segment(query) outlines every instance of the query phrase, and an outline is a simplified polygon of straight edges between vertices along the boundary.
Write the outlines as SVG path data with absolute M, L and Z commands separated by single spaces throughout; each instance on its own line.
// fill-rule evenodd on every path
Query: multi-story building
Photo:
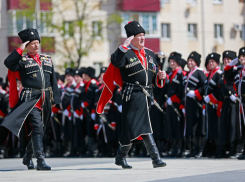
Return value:
M 5 77 L 7 73 L 7 70 L 3 64 L 4 60 L 10 52 L 21 44 L 21 40 L 18 36 L 18 32 L 26 28 L 31 27 L 35 28 L 39 27 L 39 31 L 41 38 L 41 53 L 51 55 L 57 70 L 61 73 L 64 73 L 66 63 L 71 61 L 64 54 L 68 50 L 63 46 L 63 42 L 66 41 L 70 44 L 75 44 L 72 40 L 73 36 L 77 39 L 77 33 L 69 34 L 70 24 L 75 21 L 77 21 L 76 13 L 76 6 L 74 6 L 74 0 L 39 0 L 40 4 L 39 9 L 35 4 L 36 0 L 31 1 L 34 3 L 24 3 L 28 0 L 1 0 L 1 22 L 0 33 L 1 37 L 0 42 L 0 52 L 2 59 L 0 62 L 1 65 L 0 70 L 0 76 Z M 86 27 L 94 36 L 94 41 L 89 51 L 81 59 L 79 67 L 84 66 L 94 66 L 96 69 L 96 75 L 100 71 L 100 67 L 108 65 L 110 57 L 109 44 L 107 36 L 107 31 L 105 27 L 107 23 L 106 22 L 108 16 L 106 11 L 102 9 L 101 1 L 95 0 L 91 0 L 88 5 L 87 9 L 91 9 L 91 15 L 86 18 Z M 47 24 L 57 25 L 58 23 L 64 24 L 64 32 L 59 32 Z M 70 49 L 71 53 L 76 63 L 77 58 L 75 55 L 77 54 L 76 49 Z M 61 18 L 59 11 L 61 10 L 64 16 Z M 87 35 L 83 35 L 83 40 L 86 40 Z M 40 16 L 39 21 L 38 22 L 36 16 Z M 33 15 L 29 15 L 31 14 L 30 8 L 33 12 Z
M 194 50 L 198 52 L 202 55 L 202 62 L 201 66 L 204 67 L 204 61 L 208 53 L 215 52 L 221 53 L 225 50 L 231 50 L 238 51 L 240 47 L 245 46 L 245 5 L 244 0 L 238 0 L 234 1 L 228 0 L 150 0 L 152 1 L 144 0 L 139 1 L 135 0 L 120 0 L 120 9 L 123 20 L 122 25 L 121 38 L 125 38 L 126 36 L 122 27 L 130 20 L 138 20 L 146 30 L 146 46 L 156 52 L 163 51 L 168 56 L 172 51 L 176 51 L 182 53 L 182 57 L 186 59 L 190 52 Z
M 125 24 L 132 20 L 137 20 L 143 26 L 146 31 L 146 46 L 156 52 L 161 51 L 165 52 L 167 58 L 172 51 L 176 51 L 182 53 L 182 57 L 186 59 L 190 52 L 194 50 L 198 52 L 202 55 L 202 62 L 201 66 L 204 67 L 204 61 L 208 53 L 215 52 L 221 53 L 225 50 L 231 50 L 238 51 L 240 47 L 245 46 L 245 5 L 244 0 L 90 0 L 88 7 L 94 6 L 93 10 L 85 21 L 89 31 L 98 36 L 96 36 L 92 46 L 88 53 L 82 57 L 80 66 L 94 66 L 98 73 L 100 66 L 108 66 L 110 59 L 110 54 L 125 40 L 126 36 L 124 28 Z M 40 0 L 40 32 L 42 39 L 42 53 L 51 54 L 56 66 L 61 74 L 64 70 L 64 66 L 65 62 L 69 61 L 60 51 L 62 51 L 62 40 L 68 40 L 77 35 L 75 34 L 70 35 L 69 31 L 71 23 L 77 20 L 73 0 L 54 0 L 50 1 L 44 0 Z M 15 48 L 19 46 L 21 42 L 17 34 L 21 30 L 28 27 L 36 27 L 36 19 L 27 17 L 23 14 L 19 14 L 19 11 L 27 8 L 20 3 L 21 0 L 0 0 L 1 4 L 0 39 L 0 54 L 2 58 L 0 61 L 0 76 L 5 77 L 7 73 L 6 69 L 3 65 L 4 58 Z M 52 23 L 63 21 L 64 25 L 64 31 L 68 31 L 67 35 L 63 36 L 47 26 L 47 19 L 52 11 Z M 123 18 L 121 24 L 108 24 L 108 17 L 117 13 Z M 64 17 L 61 18 L 57 10 L 62 10 Z M 77 53 L 71 52 L 72 56 Z M 71 39 L 70 44 L 74 44 Z M 168 64 L 166 60 L 165 68 Z M 74 61 L 78 58 L 74 57 Z M 63 49 L 64 53 L 67 50 Z

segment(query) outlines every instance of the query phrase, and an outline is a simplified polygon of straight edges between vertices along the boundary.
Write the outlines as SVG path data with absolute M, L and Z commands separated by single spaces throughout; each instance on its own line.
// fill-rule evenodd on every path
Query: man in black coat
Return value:
M 205 111 L 205 115 L 207 127 L 206 136 L 207 141 L 206 144 L 206 148 L 208 152 L 207 156 L 212 157 L 214 157 L 216 153 L 216 149 L 218 148 L 218 132 L 219 118 L 221 114 L 222 104 L 218 99 L 220 94 L 220 91 L 219 86 L 222 76 L 222 72 L 219 67 L 220 59 L 220 55 L 216 53 L 212 53 L 207 56 L 207 60 L 210 71 L 209 75 L 205 83 L 205 95 L 204 101 L 206 102 Z
M 201 55 L 194 51 L 193 50 L 188 57 L 188 62 L 187 60 L 188 67 L 190 70 L 186 76 L 184 78 L 184 99 L 183 97 L 184 104 L 184 108 L 182 108 L 182 110 L 185 114 L 185 121 L 184 136 L 188 138 L 189 140 L 189 145 L 191 149 L 191 153 L 186 156 L 188 157 L 194 157 L 199 153 L 202 151 L 201 139 L 205 134 L 205 123 L 202 116 L 203 116 L 202 111 L 202 103 L 203 99 L 202 95 L 204 95 L 204 88 L 205 82 L 207 78 L 205 74 L 203 69 L 199 68 L 201 61 Z M 195 145 L 191 146 L 191 144 L 193 141 Z
M 45 162 L 44 159 L 43 142 L 42 142 L 44 131 L 44 126 L 46 126 L 50 118 L 51 114 L 52 105 L 57 104 L 61 102 L 54 70 L 54 67 L 50 56 L 41 54 L 38 54 L 40 43 L 41 41 L 38 33 L 36 29 L 29 28 L 18 33 L 23 43 L 19 48 L 14 50 L 5 60 L 4 64 L 12 73 L 10 82 L 10 97 L 12 99 L 16 98 L 14 94 L 11 93 L 14 90 L 16 94 L 16 75 L 21 80 L 24 88 L 21 93 L 18 103 L 14 106 L 2 123 L 0 127 L 1 141 L 5 140 L 6 135 L 10 130 L 14 135 L 18 136 L 21 129 L 26 118 L 29 118 L 29 123 L 32 129 L 31 135 L 31 139 L 35 157 L 37 158 L 37 170 L 52 170 Z M 23 163 L 29 168 L 34 168 L 32 161 L 32 155 L 31 142 L 28 143 L 26 156 L 24 156 Z M 28 53 L 25 55 L 21 55 L 26 47 Z
M 176 157 L 177 155 L 181 155 L 183 151 L 183 141 L 182 143 L 184 127 L 183 119 L 181 119 L 181 112 L 179 108 L 180 106 L 182 93 L 184 88 L 182 82 L 183 84 L 183 74 L 182 70 L 179 65 L 181 60 L 181 54 L 180 54 L 176 52 L 172 52 L 169 57 L 169 63 L 172 70 L 169 75 L 169 78 L 167 82 L 168 86 L 168 88 L 167 95 L 164 97 L 167 97 L 166 118 L 166 120 L 164 130 L 165 137 L 168 141 L 172 141 L 172 150 L 171 154 L 168 155 L 168 157 Z M 173 109 L 177 109 L 177 112 Z
M 131 168 L 133 167 L 128 165 L 125 158 L 129 151 L 133 142 L 140 136 L 143 138 L 146 148 L 152 159 L 154 167 L 163 167 L 167 165 L 161 160 L 159 153 L 152 135 L 153 131 L 152 132 L 149 110 L 151 104 L 144 92 L 142 90 L 143 87 L 147 92 L 152 93 L 152 84 L 155 84 L 161 88 L 160 79 L 165 79 L 166 73 L 162 71 L 158 71 L 158 66 L 154 56 L 154 52 L 144 47 L 145 39 L 145 31 L 141 25 L 136 21 L 132 21 L 124 26 L 128 37 L 125 41 L 111 56 L 111 64 L 104 76 L 105 86 L 97 108 L 97 113 L 101 113 L 104 111 L 100 107 L 100 101 L 103 101 L 104 96 L 104 92 L 110 90 L 110 94 L 112 95 L 111 87 L 117 88 L 112 85 L 114 79 L 119 79 L 122 87 L 122 97 L 123 101 L 122 106 L 122 128 L 121 135 L 119 140 L 120 144 L 116 158 L 115 164 L 123 167 L 124 168 Z M 113 72 L 110 78 L 105 76 L 110 73 Z M 111 84 L 108 88 L 107 81 Z M 107 101 L 103 103 L 108 103 L 108 99 Z
M 223 103 L 222 106 L 222 110 L 220 119 L 219 132 L 219 147 L 217 155 L 214 157 L 219 158 L 225 158 L 226 156 L 226 148 L 227 144 L 230 144 L 230 150 L 229 157 L 231 158 L 235 158 L 236 153 L 236 149 L 239 137 L 239 123 L 237 117 L 238 117 L 237 113 L 236 100 L 237 93 L 234 87 L 234 77 L 236 76 L 237 72 L 232 70 L 231 68 L 232 72 L 229 74 L 223 74 L 220 85 L 220 96 L 219 100 Z M 225 67 L 224 71 L 228 71 L 229 73 L 229 66 L 228 66 L 231 61 L 237 57 L 236 52 L 227 50 L 223 52 L 223 63 Z

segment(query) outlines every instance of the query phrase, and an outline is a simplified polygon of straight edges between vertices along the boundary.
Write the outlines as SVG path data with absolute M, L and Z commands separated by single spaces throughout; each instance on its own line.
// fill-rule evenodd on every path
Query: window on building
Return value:
M 194 6 L 196 5 L 197 1 L 198 0 L 186 0 L 187 2 L 188 3 Z
M 41 13 L 40 22 L 40 33 L 45 34 L 53 33 L 52 32 L 52 14 L 48 12 L 43 12 Z
M 165 4 L 170 3 L 170 0 L 160 0 L 161 6 L 162 7 L 164 7 Z
M 212 0 L 213 4 L 222 4 L 222 0 Z
M 242 29 L 240 33 L 240 37 L 244 40 L 245 40 L 245 24 L 243 24 L 242 27 Z
M 97 37 L 101 37 L 102 35 L 102 22 L 100 21 L 94 21 L 93 23 L 92 21 L 93 35 L 93 36 Z
M 162 38 L 166 39 L 170 39 L 170 24 L 168 23 L 163 23 L 161 24 L 162 32 L 161 30 L 162 36 L 161 34 Z
M 10 35 L 15 35 L 20 31 L 27 28 L 37 28 L 37 23 L 34 13 L 33 15 L 29 13 L 25 13 L 21 11 L 19 11 L 13 10 L 8 13 L 9 31 L 8 31 Z M 45 34 L 49 36 L 53 36 L 49 33 L 52 33 L 51 26 L 52 17 L 51 13 L 46 12 L 42 12 L 41 14 L 40 21 L 40 34 Z
M 21 14 L 18 14 L 16 17 L 16 23 L 15 21 L 16 25 L 16 31 L 18 32 L 22 31 L 25 27 L 24 25 L 24 21 L 25 17 Z
M 155 13 L 124 13 L 122 16 L 123 21 L 122 22 L 121 26 L 122 34 L 123 36 L 127 35 L 125 33 L 124 26 L 130 21 L 138 21 L 144 28 L 147 35 L 157 35 L 158 33 L 157 18 L 157 14 Z
M 188 38 L 191 39 L 196 39 L 197 37 L 197 24 L 188 24 Z
M 65 36 L 63 37 L 68 38 L 73 37 L 74 33 L 74 29 L 73 22 L 64 22 L 64 34 Z
M 94 65 L 95 72 L 95 76 L 98 77 L 100 73 L 100 71 L 103 65 L 101 62 L 95 62 Z
M 221 24 L 216 24 L 214 25 L 215 39 L 219 41 L 222 40 L 223 40 L 223 25 Z

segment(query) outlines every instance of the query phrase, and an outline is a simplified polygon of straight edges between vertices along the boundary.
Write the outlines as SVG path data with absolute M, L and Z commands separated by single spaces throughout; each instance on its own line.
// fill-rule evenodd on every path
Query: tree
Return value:
M 59 36 L 60 38 L 56 44 L 57 52 L 61 54 L 66 58 L 67 62 L 64 66 L 76 67 L 80 67 L 81 63 L 83 57 L 88 55 L 93 45 L 94 41 L 98 39 L 103 40 L 103 32 L 110 24 L 115 23 L 121 23 L 121 18 L 116 12 L 108 16 L 104 22 L 98 13 L 98 15 L 94 15 L 95 11 L 100 9 L 103 1 L 96 2 L 89 0 L 72 0 L 64 2 L 64 0 L 62 5 L 62 0 L 55 0 L 53 4 L 53 12 L 55 15 L 57 20 L 53 25 L 53 27 Z M 72 17 L 68 17 L 69 12 L 73 12 Z

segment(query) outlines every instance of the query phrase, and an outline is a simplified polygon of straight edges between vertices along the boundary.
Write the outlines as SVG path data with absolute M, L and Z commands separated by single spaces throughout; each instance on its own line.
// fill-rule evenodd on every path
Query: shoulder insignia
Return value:
M 154 51 L 148 48 L 144 47 L 144 49 L 148 50 L 154 53 Z
M 7 92 L 4 90 L 0 90 L 1 95 L 2 94 L 6 94 Z
M 217 70 L 217 73 L 222 74 L 222 71 L 221 70 Z
M 92 79 L 91 82 L 92 84 L 96 84 L 97 83 L 96 80 Z

